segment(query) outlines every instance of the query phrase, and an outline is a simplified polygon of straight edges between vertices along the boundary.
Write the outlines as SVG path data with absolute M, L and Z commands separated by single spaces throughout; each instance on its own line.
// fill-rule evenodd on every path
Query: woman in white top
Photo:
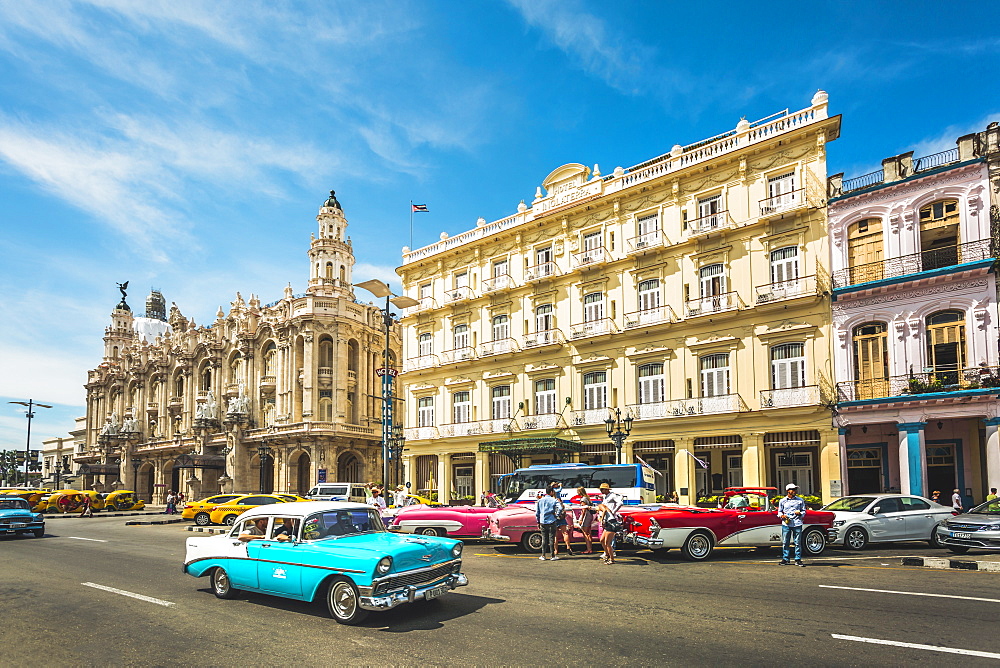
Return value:
M 615 557 L 614 542 L 617 531 L 616 527 L 622 522 L 618 513 L 624 502 L 620 495 L 612 491 L 609 483 L 602 483 L 599 488 L 604 497 L 598 508 L 600 515 L 600 520 L 603 531 L 599 540 L 604 550 L 603 560 L 607 564 L 615 564 Z

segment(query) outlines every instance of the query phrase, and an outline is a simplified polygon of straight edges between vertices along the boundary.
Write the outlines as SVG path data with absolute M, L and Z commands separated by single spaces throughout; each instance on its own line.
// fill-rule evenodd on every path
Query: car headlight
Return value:
M 834 527 L 838 527 L 843 526 L 846 522 L 846 520 L 835 520 L 832 525 Z
M 659 532 L 661 528 L 655 518 L 650 518 L 650 535 L 655 537 Z
M 459 542 L 452 549 L 452 553 L 455 558 L 460 557 L 462 553 L 463 549 L 463 543 Z
M 376 567 L 376 572 L 379 574 L 384 575 L 389 572 L 392 566 L 392 559 L 390 556 L 386 556 L 380 559 Z

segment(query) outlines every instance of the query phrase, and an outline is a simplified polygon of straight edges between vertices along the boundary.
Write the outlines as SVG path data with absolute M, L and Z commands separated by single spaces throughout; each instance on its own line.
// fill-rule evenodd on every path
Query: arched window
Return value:
M 853 331 L 853 348 L 855 383 L 855 399 L 869 399 L 887 396 L 889 371 L 886 324 L 881 322 L 872 322 L 856 326 Z
M 598 322 L 604 319 L 604 294 L 600 292 L 586 294 L 583 299 L 584 307 L 584 322 Z
M 333 367 L 333 340 L 328 336 L 322 336 L 319 342 L 319 367 Z
M 880 279 L 884 277 L 883 255 L 882 220 L 875 218 L 854 222 L 848 228 L 848 265 L 850 273 L 850 284 L 857 284 Z
M 535 312 L 535 332 L 545 332 L 555 328 L 553 304 L 543 304 L 536 307 Z
M 638 366 L 638 395 L 640 404 L 659 403 L 663 402 L 665 394 L 664 389 L 665 385 L 664 366 L 662 363 L 651 363 Z
M 332 398 L 321 398 L 319 402 L 319 406 L 320 420 L 326 422 L 333 422 L 333 402 Z
M 212 390 L 212 372 L 210 367 L 206 367 L 202 373 L 202 385 L 201 389 L 206 392 Z
M 230 366 L 231 375 L 230 378 L 231 383 L 236 384 L 244 380 L 243 367 L 243 359 L 241 353 L 236 353 L 236 354 L 231 361 Z
M 264 364 L 263 375 L 266 376 L 275 376 L 276 374 L 277 348 L 275 343 L 272 341 L 265 346 L 263 357 Z
M 584 402 L 584 410 L 602 409 L 607 407 L 607 372 L 593 372 L 585 374 L 583 378 Z
M 346 275 L 346 268 L 343 264 L 340 267 L 340 281 L 342 285 L 346 284 L 347 280 Z
M 556 383 L 554 378 L 550 378 L 535 381 L 535 414 L 540 415 L 553 414 L 557 413 L 556 404 Z
M 333 262 L 327 262 L 325 268 L 325 279 L 334 279 L 333 270 Z
M 937 201 L 920 208 L 919 212 L 920 230 L 921 269 L 926 270 L 955 265 L 961 262 L 959 250 L 960 238 L 960 222 L 957 200 L 951 199 Z
M 456 350 L 464 349 L 469 347 L 469 329 L 467 324 L 458 324 L 453 329 L 453 348 Z
M 359 345 L 357 341 L 352 338 L 348 343 L 348 370 L 351 371 L 357 372 L 359 367 L 360 352 L 359 351 Z
M 510 419 L 512 411 L 511 385 L 501 385 L 499 386 L 494 386 L 491 391 L 492 397 L 492 419 L 496 420 L 503 419 Z
M 504 314 L 495 316 L 492 320 L 492 325 L 493 341 L 499 341 L 507 339 L 510 337 L 509 317 Z
M 801 387 L 805 386 L 805 343 L 797 342 L 778 345 L 771 347 L 771 360 L 772 384 L 771 389 L 777 390 Z
M 704 356 L 700 358 L 702 397 L 712 397 L 730 394 L 730 376 L 729 355 L 725 353 Z
M 184 391 L 184 380 L 182 375 L 178 375 L 175 379 L 174 383 L 174 397 L 183 397 Z
M 966 367 L 965 312 L 955 310 L 947 310 L 934 313 L 926 317 L 927 360 L 928 366 L 933 369 L 935 379 L 947 385 L 958 384 L 960 372 Z
M 433 338 L 431 332 L 425 332 L 418 335 L 418 355 L 421 357 L 427 356 L 433 354 Z

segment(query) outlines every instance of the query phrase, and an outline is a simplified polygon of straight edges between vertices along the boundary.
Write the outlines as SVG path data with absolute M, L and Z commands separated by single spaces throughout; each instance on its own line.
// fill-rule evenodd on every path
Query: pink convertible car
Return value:
M 489 516 L 489 524 L 482 537 L 494 540 L 519 543 L 525 551 L 537 553 L 541 551 L 541 535 L 536 521 L 534 504 L 516 504 L 496 511 L 493 515 Z M 567 514 L 571 513 L 578 519 L 583 510 L 582 506 L 566 505 Z M 571 535 L 571 542 L 584 542 L 584 536 L 578 529 L 574 529 Z M 595 518 L 592 527 L 592 539 L 597 543 L 597 522 Z
M 389 531 L 427 535 L 447 536 L 455 538 L 482 538 L 490 516 L 498 510 L 497 508 L 478 506 L 433 506 L 420 505 L 401 509 L 395 516 L 389 526 Z

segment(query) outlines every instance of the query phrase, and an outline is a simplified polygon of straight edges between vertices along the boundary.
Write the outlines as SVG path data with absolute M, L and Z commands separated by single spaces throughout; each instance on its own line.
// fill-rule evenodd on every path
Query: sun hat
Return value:
M 788 483 L 785 488 L 786 490 L 797 489 L 798 489 L 798 486 L 793 483 Z

